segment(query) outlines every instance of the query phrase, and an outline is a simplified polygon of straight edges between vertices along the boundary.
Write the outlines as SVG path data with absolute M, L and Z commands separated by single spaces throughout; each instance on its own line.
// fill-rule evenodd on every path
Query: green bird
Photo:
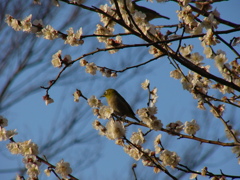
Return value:
M 153 19 L 158 18 L 164 18 L 169 20 L 171 18 L 162 15 L 153 10 L 150 9 L 142 6 L 137 5 L 136 2 L 139 1 L 139 0 L 135 1 L 132 1 L 133 7 L 138 11 L 140 11 L 146 15 L 146 16 L 145 20 L 149 22 L 150 21 Z
M 121 116 L 126 116 L 136 120 L 136 121 L 141 122 L 136 118 L 135 114 L 130 106 L 126 101 L 116 90 L 112 89 L 107 89 L 101 97 L 105 97 L 106 98 L 109 105 L 114 111 L 115 114 Z

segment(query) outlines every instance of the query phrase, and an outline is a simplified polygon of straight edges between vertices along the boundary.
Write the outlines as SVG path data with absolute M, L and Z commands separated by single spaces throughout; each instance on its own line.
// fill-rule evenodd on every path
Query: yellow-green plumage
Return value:
M 112 89 L 108 89 L 104 92 L 103 97 L 107 97 L 106 98 L 109 105 L 114 111 L 115 114 L 121 116 L 126 116 L 136 120 L 139 122 L 140 121 L 136 118 L 134 113 L 132 109 L 128 103 L 126 101 L 116 90 Z

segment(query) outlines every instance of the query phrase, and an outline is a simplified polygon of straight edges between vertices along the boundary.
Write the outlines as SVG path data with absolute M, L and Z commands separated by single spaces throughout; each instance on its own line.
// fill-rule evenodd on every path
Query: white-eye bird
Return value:
M 136 118 L 135 114 L 130 106 L 126 101 L 116 90 L 112 89 L 107 89 L 101 97 L 105 97 L 106 98 L 109 105 L 114 111 L 115 114 L 121 116 L 126 116 L 136 120 L 136 121 L 141 122 Z

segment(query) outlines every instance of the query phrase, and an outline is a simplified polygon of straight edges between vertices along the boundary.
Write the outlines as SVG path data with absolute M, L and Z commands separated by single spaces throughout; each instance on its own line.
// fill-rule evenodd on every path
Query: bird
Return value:
M 126 116 L 131 118 L 139 122 L 140 122 L 138 118 L 136 118 L 135 114 L 132 109 L 131 107 L 123 97 L 114 89 L 107 89 L 101 97 L 105 97 L 109 106 L 114 110 L 114 114 L 115 114 L 122 117 L 122 116 Z
M 146 15 L 146 16 L 145 20 L 149 22 L 150 21 L 153 19 L 158 18 L 164 18 L 169 20 L 171 18 L 162 15 L 153 10 L 150 9 L 142 6 L 137 5 L 136 3 L 138 0 L 136 1 L 132 1 L 133 7 L 138 11 L 140 11 Z

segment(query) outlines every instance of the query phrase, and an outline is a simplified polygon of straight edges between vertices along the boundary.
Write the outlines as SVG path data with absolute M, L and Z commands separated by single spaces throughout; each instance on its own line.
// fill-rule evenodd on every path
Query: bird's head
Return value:
M 101 97 L 105 97 L 108 98 L 115 94 L 116 94 L 116 90 L 112 89 L 107 89 Z

